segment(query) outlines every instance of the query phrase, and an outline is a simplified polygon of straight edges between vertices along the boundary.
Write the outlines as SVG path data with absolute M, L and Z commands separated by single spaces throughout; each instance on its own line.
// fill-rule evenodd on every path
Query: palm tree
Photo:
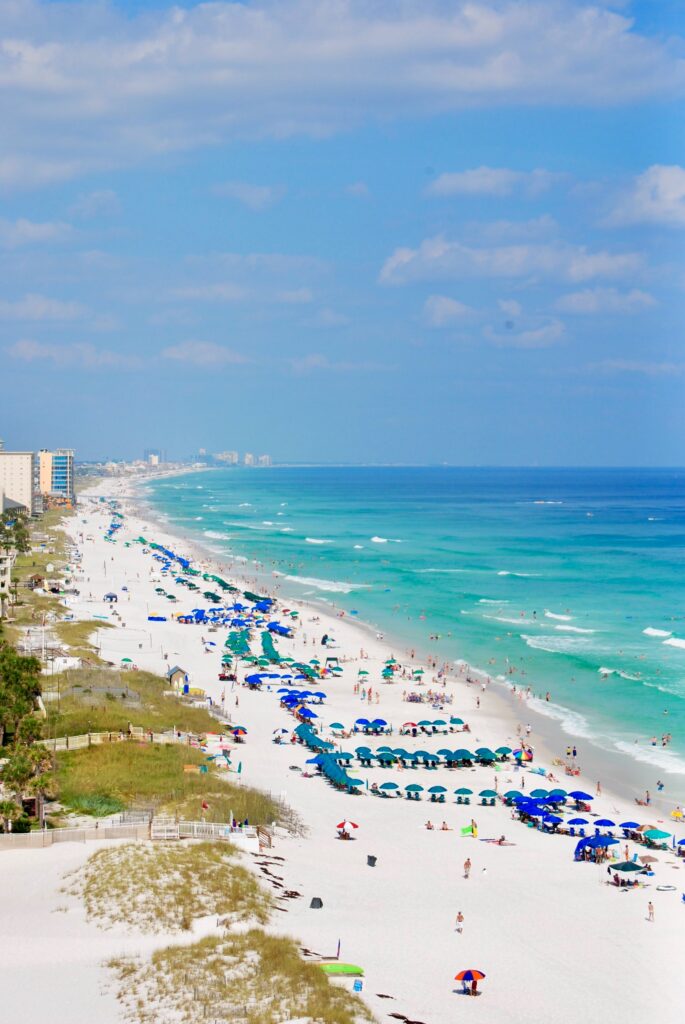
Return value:
M 0 803 L 0 820 L 3 832 L 10 832 L 10 823 L 17 820 L 23 813 L 21 807 L 13 801 L 9 800 L 2 800 Z

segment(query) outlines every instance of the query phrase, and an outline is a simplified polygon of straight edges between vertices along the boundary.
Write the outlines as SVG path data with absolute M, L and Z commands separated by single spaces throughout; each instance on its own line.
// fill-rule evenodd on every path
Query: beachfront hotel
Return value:
M 75 501 L 74 476 L 74 451 L 70 449 L 59 449 L 52 451 L 42 449 L 38 454 L 39 480 L 39 491 L 46 504 L 59 504 L 72 507 Z
M 0 441 L 0 492 L 3 496 L 3 507 L 7 502 L 7 507 L 14 508 L 18 507 L 30 514 L 38 514 L 42 507 L 39 495 L 37 462 L 35 452 L 13 452 L 4 450 L 4 442 Z

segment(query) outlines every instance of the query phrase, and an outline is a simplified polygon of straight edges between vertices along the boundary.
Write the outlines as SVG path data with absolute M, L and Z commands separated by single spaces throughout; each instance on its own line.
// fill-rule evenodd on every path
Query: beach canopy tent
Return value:
M 589 848 L 593 849 L 602 848 L 617 844 L 620 841 L 607 835 L 603 836 L 593 836 L 580 839 L 576 846 L 574 853 L 576 860 L 584 849 Z
M 632 861 L 628 861 L 610 866 L 612 871 L 618 871 L 624 873 L 639 873 L 647 870 L 645 866 Z

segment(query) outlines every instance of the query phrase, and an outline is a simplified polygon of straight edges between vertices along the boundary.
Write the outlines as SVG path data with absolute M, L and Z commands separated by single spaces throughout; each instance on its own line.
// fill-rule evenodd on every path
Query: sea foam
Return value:
M 569 621 L 572 619 L 572 616 L 564 614 L 558 614 L 545 610 L 545 617 L 556 620 Z
M 663 641 L 663 644 L 674 647 L 681 649 L 685 649 L 685 639 L 672 637 Z
M 295 575 L 288 575 L 284 578 L 292 582 L 313 587 L 324 592 L 332 592 L 348 594 L 357 589 L 367 589 L 371 586 L 367 584 L 359 584 L 342 581 L 334 581 L 310 577 L 302 577 Z
M 332 543 L 331 540 L 306 537 L 305 540 L 308 543 L 316 545 L 322 545 Z
M 668 631 L 650 627 L 647 627 L 642 631 L 644 635 L 655 637 L 660 637 L 667 638 L 672 636 L 672 631 Z

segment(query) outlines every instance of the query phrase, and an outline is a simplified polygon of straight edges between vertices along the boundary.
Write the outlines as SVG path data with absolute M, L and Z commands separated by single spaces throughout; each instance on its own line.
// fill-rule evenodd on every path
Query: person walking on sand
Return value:
M 596 785 L 596 795 L 599 796 L 602 794 L 601 783 L 599 780 Z
M 655 918 L 654 917 L 654 905 L 650 900 L 648 903 L 648 921 L 654 923 Z
M 473 838 L 476 839 L 478 838 L 478 828 L 477 824 L 473 818 L 471 821 L 471 833 Z
M 459 934 L 463 933 L 463 928 L 464 916 L 460 909 L 457 914 L 456 919 L 456 930 Z
M 464 878 L 469 880 L 472 864 L 470 858 L 471 857 L 467 857 L 463 865 L 464 869 Z

